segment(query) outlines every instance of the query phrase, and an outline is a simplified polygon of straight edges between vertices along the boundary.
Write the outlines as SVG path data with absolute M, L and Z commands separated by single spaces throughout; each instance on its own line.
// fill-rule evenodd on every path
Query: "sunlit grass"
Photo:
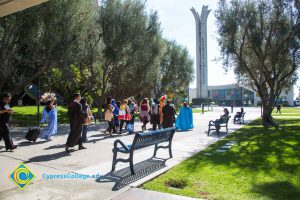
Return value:
M 299 199 L 300 195 L 300 119 L 277 119 L 280 125 L 280 128 L 265 128 L 261 125 L 261 121 L 257 120 L 232 134 L 201 152 L 186 160 L 164 174 L 142 186 L 147 189 L 193 197 L 207 199 L 227 199 L 225 200 L 238 199 L 257 199 L 268 200 L 275 199 L 282 200 Z M 229 141 L 234 141 L 238 142 L 226 152 L 220 153 L 215 151 Z M 181 189 L 175 189 L 169 186 L 169 181 L 184 182 L 186 186 Z M 298 110 L 292 109 L 288 109 L 289 112 L 298 112 Z

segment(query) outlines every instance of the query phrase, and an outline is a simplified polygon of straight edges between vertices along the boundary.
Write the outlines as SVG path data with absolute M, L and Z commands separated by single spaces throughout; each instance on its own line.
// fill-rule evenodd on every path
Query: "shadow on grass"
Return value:
M 132 183 L 137 181 L 157 171 L 165 167 L 165 162 L 166 164 L 167 159 L 150 158 L 144 161 L 134 164 L 135 174 L 131 176 L 130 168 L 128 167 L 118 170 L 114 172 L 110 172 L 105 175 L 101 176 L 100 178 L 95 181 L 99 183 L 113 182 L 115 183 L 112 189 L 112 191 L 116 191 L 122 188 L 127 186 Z
M 260 184 L 254 185 L 252 189 L 253 191 L 254 192 L 262 195 L 263 196 L 271 197 L 269 198 L 275 200 L 290 199 L 299 199 L 300 197 L 300 189 L 296 187 L 292 184 L 289 182 L 284 181 L 282 182 L 275 182 Z
M 279 171 L 293 175 L 294 173 L 299 172 L 299 163 L 293 160 L 299 159 L 300 147 L 300 129 L 299 120 L 284 120 L 279 129 L 262 127 L 260 121 L 257 120 L 252 123 L 230 135 L 224 139 L 210 146 L 205 150 L 192 157 L 186 164 L 186 170 L 192 172 L 195 167 L 211 163 L 212 165 L 227 166 L 231 166 L 245 170 L 254 171 L 262 171 L 267 174 L 271 174 L 271 170 Z M 223 153 L 216 153 L 217 148 L 218 149 L 230 141 L 234 141 L 237 143 L 230 149 Z M 204 153 L 210 153 L 214 156 L 205 156 Z

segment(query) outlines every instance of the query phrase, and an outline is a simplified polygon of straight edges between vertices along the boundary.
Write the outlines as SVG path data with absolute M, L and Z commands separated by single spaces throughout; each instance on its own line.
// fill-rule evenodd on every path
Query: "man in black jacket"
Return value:
M 168 128 L 173 127 L 175 120 L 175 114 L 176 114 L 175 110 L 171 105 L 171 101 L 169 100 L 167 100 L 167 104 L 163 107 L 162 111 L 163 115 L 163 124 L 162 122 L 163 128 Z
M 5 93 L 1 95 L 0 106 L 0 140 L 3 139 L 5 144 L 6 150 L 6 151 L 15 149 L 17 146 L 13 144 L 13 142 L 10 136 L 10 132 L 8 124 L 10 120 L 10 116 L 13 112 L 13 111 L 9 106 L 9 104 L 11 100 L 11 96 L 9 93 Z
M 66 146 L 66 152 L 69 152 L 69 147 L 73 147 L 76 145 L 80 146 L 78 148 L 79 150 L 83 149 L 87 149 L 82 145 L 81 132 L 82 132 L 83 118 L 82 106 L 79 102 L 81 99 L 81 95 L 77 93 L 78 94 L 74 94 L 74 99 L 71 103 L 68 108 L 68 114 L 70 125 L 70 131 L 65 148 Z

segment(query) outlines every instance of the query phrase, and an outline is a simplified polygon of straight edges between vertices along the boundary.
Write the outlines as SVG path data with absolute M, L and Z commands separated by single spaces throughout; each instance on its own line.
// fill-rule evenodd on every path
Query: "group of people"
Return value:
M 148 123 L 152 124 L 152 130 L 156 130 L 158 128 L 166 128 L 173 127 L 175 122 L 176 128 L 183 130 L 187 130 L 193 128 L 193 122 L 192 109 L 185 102 L 181 109 L 176 121 L 176 113 L 175 109 L 170 100 L 167 100 L 165 96 L 164 96 L 159 99 L 154 99 L 150 102 L 149 98 L 144 98 L 141 102 L 139 106 L 136 103 L 134 98 L 124 99 L 122 103 L 118 101 L 116 103 L 113 98 L 109 97 L 107 98 L 105 106 L 105 119 L 108 123 L 108 127 L 106 130 L 106 135 L 112 135 L 112 133 L 117 133 L 122 134 L 122 130 L 125 123 L 128 133 L 133 133 L 134 126 L 135 116 L 139 114 L 139 118 L 142 123 L 142 130 L 147 130 L 147 125 Z
M 151 123 L 153 130 L 172 127 L 175 125 L 177 129 L 186 130 L 193 128 L 193 119 L 192 110 L 185 102 L 176 120 L 176 111 L 170 100 L 167 100 L 165 96 L 164 96 L 159 99 L 155 99 L 151 101 L 147 98 L 142 100 L 139 107 L 133 98 L 124 99 L 122 103 L 109 97 L 106 99 L 105 108 L 105 119 L 108 123 L 108 127 L 106 130 L 106 134 L 118 133 L 121 134 L 124 126 L 129 133 L 133 133 L 134 129 L 135 116 L 139 115 L 142 125 L 142 130 L 147 130 L 147 123 Z M 69 148 L 78 145 L 79 150 L 87 148 L 82 145 L 87 140 L 88 125 L 92 122 L 93 117 L 89 104 L 88 106 L 87 98 L 83 97 L 78 93 L 76 93 L 68 107 L 68 115 L 70 126 L 70 131 L 65 146 L 65 150 L 69 153 Z M 58 123 L 57 122 L 57 100 L 54 93 L 45 93 L 41 98 L 41 102 L 44 106 L 42 113 L 41 125 L 46 123 L 47 125 L 41 132 L 41 138 L 47 141 L 51 141 L 51 136 L 57 134 Z M 9 128 L 8 124 L 12 113 L 14 112 L 9 106 L 11 100 L 11 96 L 8 92 L 1 95 L 0 104 L 0 140 L 4 139 L 6 150 L 12 150 L 18 147 L 13 143 L 9 133 Z
M 92 121 L 93 116 L 87 101 L 87 97 L 81 97 L 80 94 L 74 94 L 74 99 L 68 108 L 68 115 L 70 123 L 70 126 L 72 126 L 71 131 L 74 126 L 74 121 L 78 121 L 78 128 L 80 125 L 81 142 L 87 142 L 87 136 L 88 126 Z M 41 98 L 41 102 L 45 105 L 42 114 L 41 125 L 46 123 L 47 125 L 42 131 L 41 135 L 41 139 L 46 139 L 44 140 L 50 141 L 51 136 L 55 135 L 57 132 L 57 100 L 54 93 L 45 93 Z M 76 104 L 79 107 L 78 112 L 74 112 L 74 108 L 76 108 Z M 72 132 L 74 135 L 74 129 Z M 73 146 L 70 143 L 69 146 Z M 73 139 L 68 139 L 71 140 Z M 82 144 L 81 147 L 82 149 Z

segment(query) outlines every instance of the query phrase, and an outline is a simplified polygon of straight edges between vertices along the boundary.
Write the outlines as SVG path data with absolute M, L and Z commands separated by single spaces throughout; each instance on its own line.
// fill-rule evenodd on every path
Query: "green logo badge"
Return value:
M 20 163 L 18 167 L 9 175 L 9 179 L 13 182 L 20 188 L 18 189 L 24 190 L 36 177 L 24 163 Z

